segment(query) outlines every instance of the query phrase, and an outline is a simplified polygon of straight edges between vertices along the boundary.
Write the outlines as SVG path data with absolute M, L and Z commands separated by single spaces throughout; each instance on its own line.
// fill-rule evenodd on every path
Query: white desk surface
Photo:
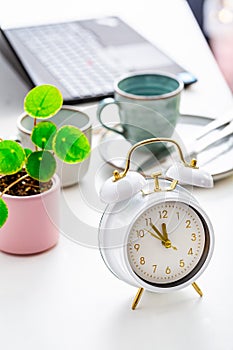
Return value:
M 232 277 L 233 255 L 232 213 L 233 189 L 232 176 L 216 183 L 215 188 L 210 190 L 195 190 L 195 195 L 212 219 L 216 235 L 216 243 L 214 255 L 209 266 L 198 282 L 204 293 L 203 298 L 199 298 L 192 287 L 168 294 L 159 295 L 150 293 L 145 293 L 137 310 L 132 312 L 130 306 L 137 289 L 127 285 L 114 277 L 106 268 L 97 249 L 77 244 L 62 234 L 58 245 L 47 253 L 26 257 L 19 257 L 0 253 L 0 348 L 6 350 L 32 350 L 117 349 L 178 349 L 233 350 L 232 339 L 233 309 L 233 286 Z M 34 1 L 22 0 L 12 4 L 9 0 L 1 11 L 0 20 L 13 20 L 12 12 L 22 23 L 39 21 L 80 18 L 112 14 L 119 15 L 137 28 L 151 40 L 158 44 L 178 61 L 198 76 L 198 83 L 185 90 L 182 97 L 181 112 L 219 117 L 232 106 L 232 96 L 184 0 L 157 0 L 137 3 L 128 0 L 92 2 L 88 0 L 84 2 L 66 0 L 66 8 L 61 8 L 60 2 L 41 1 L 36 6 Z M 62 191 L 68 207 L 76 219 L 74 229 L 72 221 L 64 220 L 64 231 L 77 233 L 77 238 L 95 245 L 97 239 L 97 228 L 103 207 L 94 193 L 96 177 L 92 169 L 99 169 L 103 164 L 97 150 L 93 148 L 90 170 L 80 185 Z M 28 89 L 0 55 L 0 137 L 15 131 L 15 119 L 22 111 L 24 97 Z M 95 106 L 91 106 L 91 113 L 94 122 Z M 94 146 L 98 140 L 94 135 Z

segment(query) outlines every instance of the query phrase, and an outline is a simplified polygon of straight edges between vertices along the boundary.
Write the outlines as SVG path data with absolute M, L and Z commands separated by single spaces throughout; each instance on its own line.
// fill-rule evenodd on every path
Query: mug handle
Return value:
M 114 100 L 116 99 L 110 98 L 106 98 L 101 101 L 100 102 L 97 109 L 97 117 L 99 121 L 103 127 L 109 130 L 117 133 L 121 135 L 124 135 L 124 131 L 123 130 L 121 131 L 114 128 L 112 128 L 103 123 L 102 119 L 101 118 L 101 114 L 104 108 L 109 105 L 114 104 L 118 105 L 117 101 Z

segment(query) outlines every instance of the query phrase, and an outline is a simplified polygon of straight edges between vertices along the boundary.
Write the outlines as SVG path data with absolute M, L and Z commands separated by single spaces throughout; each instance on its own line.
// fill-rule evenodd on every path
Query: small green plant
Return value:
M 90 152 L 90 145 L 87 138 L 78 128 L 68 125 L 58 129 L 56 125 L 47 119 L 55 115 L 60 109 L 63 103 L 63 99 L 59 90 L 55 87 L 51 85 L 42 85 L 34 88 L 26 95 L 24 102 L 24 109 L 28 115 L 34 118 L 34 127 L 31 134 L 31 140 L 35 146 L 35 150 L 25 149 L 17 142 L 10 140 L 4 140 L 0 139 L 0 176 L 7 176 L 23 172 L 23 176 L 19 176 L 16 180 L 9 184 L 0 194 L 0 227 L 2 227 L 8 218 L 8 209 L 6 204 L 2 197 L 6 193 L 14 186 L 29 177 L 42 183 L 50 181 L 56 170 L 56 162 L 55 155 L 64 162 L 69 163 L 76 163 L 81 162 L 89 156 Z M 38 124 L 38 118 L 40 121 Z

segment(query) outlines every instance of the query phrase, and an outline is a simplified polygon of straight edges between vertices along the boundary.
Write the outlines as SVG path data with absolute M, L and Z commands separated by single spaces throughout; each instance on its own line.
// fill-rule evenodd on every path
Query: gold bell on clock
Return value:
M 168 293 L 192 285 L 201 297 L 202 293 L 195 280 L 203 273 L 210 261 L 213 252 L 214 242 L 213 228 L 210 219 L 191 193 L 181 185 L 190 185 L 209 188 L 213 186 L 213 178 L 204 170 L 198 168 L 195 158 L 189 164 L 185 161 L 182 150 L 177 142 L 171 139 L 163 138 L 153 138 L 136 143 L 130 150 L 127 157 L 125 168 L 123 172 L 114 171 L 112 177 L 106 181 L 100 191 L 100 198 L 108 204 L 99 225 L 99 249 L 106 264 L 112 273 L 122 280 L 138 288 L 138 291 L 132 305 L 132 309 L 136 308 L 144 290 L 160 293 Z M 159 172 L 153 173 L 150 179 L 146 179 L 138 172 L 130 171 L 130 160 L 133 151 L 141 146 L 157 142 L 168 142 L 176 146 L 181 161 L 168 169 L 165 177 Z

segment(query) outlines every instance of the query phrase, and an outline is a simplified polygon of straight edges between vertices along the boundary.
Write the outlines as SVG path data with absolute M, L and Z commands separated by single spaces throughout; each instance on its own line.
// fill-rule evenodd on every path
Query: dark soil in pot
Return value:
M 36 195 L 44 192 L 48 190 L 52 187 L 52 180 L 48 181 L 49 182 L 42 183 L 28 176 L 21 181 L 20 181 L 10 188 L 6 193 L 6 194 L 14 196 L 27 196 Z M 26 175 L 26 171 L 21 171 L 17 173 L 16 174 L 3 176 L 0 179 L 0 192 L 3 192 L 5 188 L 6 188 L 13 183 L 23 176 Z

